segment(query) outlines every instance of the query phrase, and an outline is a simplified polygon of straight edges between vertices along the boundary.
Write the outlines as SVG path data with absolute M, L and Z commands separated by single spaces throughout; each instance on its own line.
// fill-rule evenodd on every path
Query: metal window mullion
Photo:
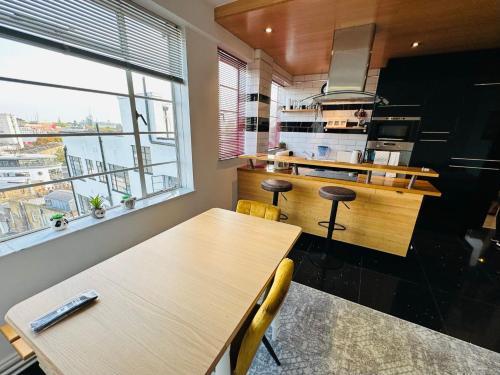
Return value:
M 141 150 L 141 142 L 138 121 L 136 114 L 137 114 L 136 103 L 135 101 L 133 84 L 132 73 L 130 70 L 126 70 L 127 84 L 129 92 L 129 98 L 132 118 L 132 122 L 134 131 L 134 135 L 136 150 Z M 144 171 L 144 163 L 142 155 L 142 152 L 136 152 L 140 179 L 142 196 L 143 198 L 147 197 L 147 192 L 145 176 Z
M 177 178 L 177 182 L 176 187 L 179 188 L 182 186 L 182 173 L 180 165 L 180 161 L 179 138 L 178 127 L 177 125 L 178 121 L 177 102 L 172 105 L 173 112 L 173 116 L 174 138 L 175 138 L 174 142 L 176 154 L 176 162 Z M 171 96 L 175 101 L 175 95 L 178 90 L 174 90 L 174 86 L 175 85 L 171 84 Z M 179 105 L 182 106 L 183 101 L 181 100 Z M 165 187 L 165 181 L 164 184 Z M 182 109 L 181 112 L 182 114 Z
M 132 136 L 136 134 L 133 132 L 109 133 L 101 133 L 95 132 L 97 133 L 40 133 L 42 134 L 34 133 L 16 133 L 0 134 L 0 138 L 31 138 L 38 137 L 42 138 L 67 137 L 76 137 L 85 136 L 89 137 L 112 136 Z M 156 132 L 139 132 L 140 135 L 163 135 L 174 132 L 167 132 L 160 131 Z M 173 139 L 172 137 L 167 139 Z
M 0 193 L 8 191 L 23 189 L 46 185 L 56 184 L 78 180 L 105 175 L 105 176 L 112 175 L 116 173 L 133 171 L 137 169 L 137 167 L 130 167 L 117 170 L 108 170 L 104 172 L 96 173 L 70 177 L 56 180 L 52 180 L 39 182 L 28 184 L 16 185 L 8 188 L 0 189 Z M 175 163 L 175 161 L 169 161 L 167 162 L 163 162 L 151 164 L 151 166 L 165 165 Z M 103 166 L 104 169 L 104 163 Z
M 117 96 L 125 97 L 128 95 L 124 93 L 113 92 L 109 91 L 92 89 L 74 86 L 63 85 L 59 84 L 53 84 L 44 82 L 27 80 L 20 79 L 7 77 L 3 76 L 0 76 L 0 81 L 4 81 L 8 82 L 25 84 L 55 88 L 73 90 L 101 94 Z
M 124 97 L 128 96 L 127 94 L 103 90 L 93 89 L 76 86 L 72 86 L 59 84 L 54 84 L 45 82 L 37 81 L 26 80 L 22 79 L 0 76 L 0 81 L 23 84 L 45 87 L 61 89 L 85 92 Z M 137 94 L 135 94 L 136 97 L 150 100 L 168 103 L 173 103 L 174 100 L 155 97 L 148 97 Z

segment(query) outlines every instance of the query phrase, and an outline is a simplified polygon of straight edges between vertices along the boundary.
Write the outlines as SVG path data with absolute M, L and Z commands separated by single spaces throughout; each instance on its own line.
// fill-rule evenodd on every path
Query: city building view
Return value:
M 92 96 L 76 88 L 69 90 L 52 87 L 27 81 L 13 83 L 0 81 L 1 89 L 12 94 L 6 102 L 0 102 L 0 240 L 49 226 L 51 215 L 62 214 L 69 219 L 90 213 L 90 198 L 97 195 L 102 197 L 106 207 L 118 206 L 124 195 L 141 198 L 175 188 L 178 183 L 177 153 L 172 83 L 134 73 L 134 83 L 137 87 L 135 102 L 139 135 L 135 134 L 129 95 L 96 94 Z M 12 41 L 0 40 L 0 45 L 9 49 L 12 54 L 22 57 L 23 49 L 30 49 L 29 53 L 38 53 L 40 60 L 52 60 L 56 53 L 25 45 L 21 46 Z M 139 172 L 139 162 L 136 136 L 139 137 L 144 174 Z M 24 75 L 22 62 L 12 76 Z M 102 69 L 84 61 L 84 69 Z M 113 68 L 120 77 L 125 82 L 125 72 Z M 24 95 L 16 99 L 16 92 L 23 89 Z M 22 110 L 16 110 L 18 102 L 23 102 Z M 54 107 L 54 113 L 47 113 L 49 105 Z

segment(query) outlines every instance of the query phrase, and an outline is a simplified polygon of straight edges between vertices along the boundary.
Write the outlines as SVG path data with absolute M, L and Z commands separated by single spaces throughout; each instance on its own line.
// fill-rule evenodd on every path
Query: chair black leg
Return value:
M 264 335 L 262 339 L 262 341 L 267 350 L 278 366 L 281 366 L 281 364 L 279 360 L 270 343 L 265 335 Z

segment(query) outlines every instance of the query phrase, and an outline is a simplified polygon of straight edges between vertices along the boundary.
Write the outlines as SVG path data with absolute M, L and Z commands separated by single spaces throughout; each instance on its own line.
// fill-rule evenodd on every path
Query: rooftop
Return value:
M 69 202 L 74 199 L 72 192 L 64 190 L 56 190 L 46 195 L 45 200 L 49 199 L 52 200 L 56 200 L 65 201 Z

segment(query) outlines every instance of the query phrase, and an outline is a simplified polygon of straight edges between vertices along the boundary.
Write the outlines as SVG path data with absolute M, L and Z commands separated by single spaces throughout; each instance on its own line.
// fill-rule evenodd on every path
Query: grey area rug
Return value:
M 248 373 L 252 375 L 282 374 L 341 375 L 373 375 L 420 374 L 425 375 L 500 374 L 500 354 L 488 350 L 360 305 L 297 283 L 293 283 L 281 311 L 281 323 L 275 340 L 271 342 L 282 363 L 281 367 L 276 366 L 262 344 Z

